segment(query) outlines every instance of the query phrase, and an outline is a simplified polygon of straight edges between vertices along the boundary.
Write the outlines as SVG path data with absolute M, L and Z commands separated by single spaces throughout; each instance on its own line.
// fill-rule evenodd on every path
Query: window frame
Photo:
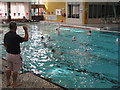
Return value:
M 76 2 L 76 3 L 71 2 L 71 3 L 68 3 L 67 7 L 68 6 L 68 15 L 67 16 L 68 18 L 76 18 L 76 19 L 79 19 L 80 18 L 80 3 Z M 76 14 L 74 14 L 77 11 L 77 13 Z M 77 8 L 78 8 L 78 11 Z M 77 14 L 77 13 L 79 13 Z M 75 10 L 75 11 L 74 11 Z

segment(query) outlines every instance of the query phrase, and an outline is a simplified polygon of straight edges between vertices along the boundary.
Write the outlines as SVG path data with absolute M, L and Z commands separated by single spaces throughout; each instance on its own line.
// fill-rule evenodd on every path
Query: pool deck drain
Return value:
M 19 88 L 32 89 L 30 88 L 37 89 L 51 89 L 64 90 L 64 89 L 52 83 L 50 83 L 50 82 L 43 79 L 29 72 L 21 74 L 18 76 L 18 81 L 19 81 L 23 84 L 20 86 L 15 88 Z M 10 87 L 12 86 L 6 87 L 5 82 L 5 74 L 0 74 L 0 79 L 3 79 L 1 80 L 2 82 L 1 81 L 2 84 L 0 84 L 1 86 L 2 85 L 2 89 L 5 90 L 3 89 L 7 90 L 8 88 L 8 90 L 13 87 Z M 0 71 L 2 67 L 4 72 L 5 70 L 5 68 L 4 68 L 6 64 L 6 62 L 1 59 L 0 58 L 0 62 L 1 62 L 2 62 L 2 66 L 1 63 L 0 64 Z M 0 85 L 0 89 L 1 87 Z

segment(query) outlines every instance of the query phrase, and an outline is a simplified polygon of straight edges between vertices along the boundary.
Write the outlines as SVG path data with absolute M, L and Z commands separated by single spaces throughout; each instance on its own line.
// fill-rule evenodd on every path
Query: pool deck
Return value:
M 93 27 L 99 28 L 110 27 L 108 28 L 116 27 L 120 27 L 120 24 L 86 24 L 82 26 Z
M 22 83 L 22 85 L 18 87 L 17 87 L 14 89 L 23 88 L 24 90 L 33 89 L 35 90 L 36 89 L 40 90 L 38 89 L 51 89 L 64 90 L 64 89 L 48 81 L 46 81 L 46 80 L 39 77 L 29 72 L 25 72 L 27 73 L 20 74 L 18 78 L 18 81 Z M 5 73 L 1 74 L 3 73 L 0 73 L 0 90 L 1 90 L 1 88 L 4 90 L 4 89 L 7 90 L 11 90 L 12 88 L 12 86 L 6 87 L 5 82 Z M 0 71 L 3 71 L 4 72 L 6 68 L 5 67 L 6 63 L 7 62 L 1 59 L 0 60 Z

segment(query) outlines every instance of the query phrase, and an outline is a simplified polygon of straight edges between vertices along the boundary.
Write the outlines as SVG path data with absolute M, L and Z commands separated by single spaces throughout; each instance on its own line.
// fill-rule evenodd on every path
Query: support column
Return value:
M 88 3 L 86 2 L 82 2 L 82 24 L 87 24 L 88 22 Z
M 117 17 L 115 4 L 113 1 L 113 5 L 112 3 L 113 7 L 114 17 L 116 18 Z
M 8 2 L 7 1 L 8 13 L 8 22 L 12 21 L 11 20 L 11 14 L 10 16 L 11 12 L 11 5 L 10 4 L 12 3 Z
M 31 12 L 31 2 L 29 2 L 29 13 L 32 13 Z M 32 18 L 31 14 L 29 14 L 29 20 L 31 20 L 31 16 Z

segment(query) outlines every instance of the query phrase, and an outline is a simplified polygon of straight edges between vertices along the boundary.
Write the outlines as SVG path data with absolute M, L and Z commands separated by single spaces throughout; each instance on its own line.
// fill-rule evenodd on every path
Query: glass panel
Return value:
M 45 4 L 44 0 L 32 0 L 31 4 Z
M 116 10 L 114 7 L 114 5 L 110 5 L 110 3 L 107 3 L 104 5 L 100 4 L 102 5 L 96 5 L 98 4 L 94 5 L 89 5 L 89 18 L 110 18 L 115 16 L 115 13 L 118 11 L 114 12 L 114 8 Z
M 79 18 L 79 6 L 81 6 L 75 3 L 71 3 L 73 4 L 69 4 L 68 7 L 68 18 Z
M 71 18 L 71 9 L 72 5 L 68 5 L 68 18 Z
M 117 16 L 120 17 L 120 5 L 116 5 L 116 8 Z
M 5 2 L 0 2 L 0 20 L 3 19 L 7 19 L 7 10 L 8 12 L 7 7 L 7 3 Z
M 35 9 L 35 15 L 38 16 L 38 9 L 39 8 Z
M 93 5 L 89 5 L 89 18 L 92 18 L 93 9 Z
M 28 9 L 27 11 L 28 5 L 25 4 L 27 3 L 11 3 L 11 18 L 14 19 L 22 19 L 24 15 L 26 18 L 28 14 Z

